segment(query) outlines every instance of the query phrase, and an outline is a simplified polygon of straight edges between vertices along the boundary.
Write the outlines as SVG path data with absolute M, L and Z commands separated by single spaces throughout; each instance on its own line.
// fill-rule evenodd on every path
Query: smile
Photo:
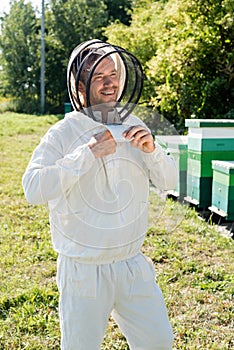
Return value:
M 111 95 L 115 94 L 115 91 L 112 90 L 112 91 L 101 92 L 101 94 L 106 95 Z

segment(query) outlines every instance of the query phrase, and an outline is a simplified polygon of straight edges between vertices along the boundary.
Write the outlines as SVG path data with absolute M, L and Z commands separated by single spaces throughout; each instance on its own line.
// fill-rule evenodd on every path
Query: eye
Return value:
M 102 75 L 97 75 L 93 77 L 93 80 L 96 81 L 100 81 L 104 78 L 103 77 Z

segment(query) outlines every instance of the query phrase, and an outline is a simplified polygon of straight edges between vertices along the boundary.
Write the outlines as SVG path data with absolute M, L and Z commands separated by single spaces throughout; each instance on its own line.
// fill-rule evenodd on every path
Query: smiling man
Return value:
M 107 108 L 113 108 L 117 100 L 118 89 L 119 85 L 119 81 L 117 73 L 114 62 L 109 58 L 105 58 L 97 67 L 94 72 L 91 80 L 90 99 L 90 103 L 92 106 L 99 105 L 103 104 L 102 109 L 104 108 L 107 103 Z M 86 87 L 84 83 L 80 82 L 79 90 L 85 94 Z M 83 99 L 86 101 L 86 98 Z
M 90 105 L 97 108 L 101 106 L 102 116 L 102 122 L 105 123 L 107 122 L 107 117 L 108 113 L 115 105 L 117 100 L 119 84 L 119 79 L 115 65 L 114 61 L 109 57 L 105 57 L 96 68 L 92 75 L 91 84 L 90 82 L 91 87 L 89 91 L 90 93 Z M 82 97 L 83 103 L 83 107 L 87 107 L 86 83 L 92 66 L 99 57 L 100 59 L 100 51 L 95 52 L 90 52 L 87 61 L 84 66 L 81 73 L 79 85 L 78 89 Z M 82 57 L 85 57 L 84 53 Z M 75 71 L 75 68 L 72 69 Z M 88 53 L 85 54 L 88 55 Z
M 161 190 L 173 189 L 177 183 L 177 171 L 175 162 L 154 140 L 149 129 L 140 119 L 132 115 L 131 101 L 137 102 L 140 96 L 142 72 L 140 65 L 135 57 L 123 49 L 98 40 L 94 40 L 79 45 L 71 55 L 68 66 L 68 90 L 74 111 L 68 114 L 48 131 L 34 152 L 23 177 L 23 184 L 26 197 L 31 204 L 48 204 L 50 212 L 50 224 L 53 246 L 58 253 L 57 283 L 60 294 L 59 309 L 61 328 L 61 350 L 100 350 L 110 314 L 114 317 L 132 350 L 172 350 L 173 336 L 162 294 L 155 280 L 155 273 L 152 261 L 141 253 L 141 248 L 147 231 L 149 179 Z M 122 130 L 121 141 L 116 136 L 116 130 Z

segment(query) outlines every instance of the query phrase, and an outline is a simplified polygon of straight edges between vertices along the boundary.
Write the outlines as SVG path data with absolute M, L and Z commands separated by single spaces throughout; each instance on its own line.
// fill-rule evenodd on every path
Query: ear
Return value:
M 83 107 L 86 107 L 86 88 L 84 83 L 83 82 L 79 82 L 78 89 L 79 98 L 81 103 Z
M 84 83 L 80 81 L 78 87 L 79 92 L 83 94 L 87 93 L 86 92 L 85 84 Z

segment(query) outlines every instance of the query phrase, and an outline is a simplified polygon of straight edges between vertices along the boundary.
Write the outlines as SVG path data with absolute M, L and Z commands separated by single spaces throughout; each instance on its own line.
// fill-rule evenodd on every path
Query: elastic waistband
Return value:
M 96 259 L 92 257 L 83 257 L 71 256 L 67 256 L 63 254 L 59 253 L 59 256 L 64 256 L 68 258 L 69 259 L 73 259 L 82 264 L 97 265 L 101 265 L 114 264 L 123 261 L 128 260 L 141 254 L 141 252 L 139 251 L 131 254 L 123 255 L 125 256 L 113 257 L 100 257 L 100 256 Z

